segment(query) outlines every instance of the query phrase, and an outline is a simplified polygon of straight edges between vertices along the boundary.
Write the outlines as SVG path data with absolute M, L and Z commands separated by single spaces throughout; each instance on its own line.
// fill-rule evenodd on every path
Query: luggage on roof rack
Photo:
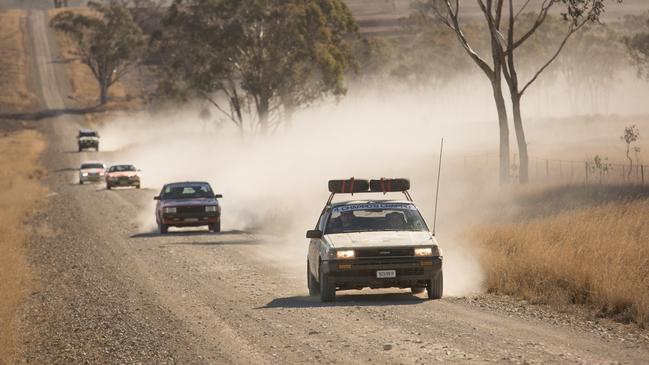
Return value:
M 329 192 L 334 193 L 347 193 L 368 192 L 370 185 L 369 180 L 363 179 L 349 178 L 351 179 L 337 180 L 329 180 L 328 185 Z
M 375 192 L 401 192 L 406 191 L 410 189 L 410 180 L 403 178 L 383 178 L 379 179 L 374 179 L 370 180 L 370 191 Z

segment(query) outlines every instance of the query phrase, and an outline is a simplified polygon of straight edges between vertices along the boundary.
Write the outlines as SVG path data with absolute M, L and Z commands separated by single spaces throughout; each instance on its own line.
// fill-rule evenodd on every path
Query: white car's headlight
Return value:
M 176 207 L 167 207 L 165 208 L 164 209 L 164 213 L 168 213 L 166 214 L 172 213 L 176 213 L 177 211 Z
M 355 253 L 354 250 L 340 250 L 342 251 L 337 251 L 336 254 L 337 259 L 351 259 L 355 257 Z
M 206 206 L 205 209 L 206 212 L 217 212 L 217 206 Z
M 431 256 L 433 252 L 432 248 L 415 248 L 414 253 L 415 256 Z
M 87 172 L 83 172 L 82 175 L 83 176 L 85 177 L 89 175 L 88 174 Z

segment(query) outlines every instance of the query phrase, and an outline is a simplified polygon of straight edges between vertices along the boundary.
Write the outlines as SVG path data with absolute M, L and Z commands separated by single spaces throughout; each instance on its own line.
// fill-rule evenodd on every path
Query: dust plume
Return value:
M 497 151 L 498 131 L 488 83 L 481 78 L 468 76 L 458 86 L 437 92 L 396 87 L 354 91 L 338 102 L 324 103 L 296 113 L 291 128 L 283 128 L 270 136 L 242 135 L 228 121 L 217 122 L 201 119 L 197 108 L 122 116 L 105 124 L 100 130 L 104 150 L 112 151 L 112 156 L 121 162 L 135 163 L 142 171 L 142 185 L 157 192 L 163 184 L 174 181 L 203 180 L 210 182 L 217 193 L 222 193 L 222 230 L 255 230 L 275 237 L 273 250 L 260 250 L 290 266 L 291 272 L 301 279 L 303 275 L 307 244 L 303 232 L 313 227 L 328 196 L 327 179 L 338 178 L 408 177 L 412 184 L 411 193 L 427 222 L 432 228 L 439 142 L 444 137 L 445 147 L 437 227 L 438 239 L 445 252 L 445 292 L 451 295 L 463 295 L 480 290 L 483 277 L 477 255 L 462 236 L 462 231 L 474 223 L 483 221 L 488 212 L 481 210 L 481 203 L 498 196 L 499 190 L 494 179 L 463 174 L 462 155 Z M 155 226 L 152 203 L 139 217 L 141 229 L 153 230 Z M 557 107 L 550 116 L 566 115 L 571 112 Z

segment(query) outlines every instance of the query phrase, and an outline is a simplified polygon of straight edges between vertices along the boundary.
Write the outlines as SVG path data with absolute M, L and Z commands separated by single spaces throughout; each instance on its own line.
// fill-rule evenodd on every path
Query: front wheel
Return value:
M 320 300 L 323 302 L 331 302 L 335 301 L 336 294 L 336 290 L 335 285 L 332 281 L 328 274 L 322 272 L 322 266 L 320 266 L 319 284 L 320 292 Z
M 309 261 L 307 261 L 307 284 L 310 296 L 316 296 L 320 294 L 320 287 L 313 274 L 311 273 L 310 268 Z
M 428 299 L 441 299 L 443 294 L 443 272 L 441 271 L 435 275 L 435 277 L 430 280 L 427 286 L 427 293 Z
M 208 227 L 210 231 L 215 232 L 220 232 L 221 230 L 221 225 L 219 221 L 218 223 L 210 224 Z
M 139 188 L 141 187 L 140 184 L 139 184 L 135 185 L 136 190 L 137 189 L 141 189 Z
M 111 190 L 112 186 L 110 184 L 106 184 L 106 188 L 107 190 Z
M 164 234 L 168 233 L 168 225 L 163 224 L 159 224 L 158 227 L 160 234 Z

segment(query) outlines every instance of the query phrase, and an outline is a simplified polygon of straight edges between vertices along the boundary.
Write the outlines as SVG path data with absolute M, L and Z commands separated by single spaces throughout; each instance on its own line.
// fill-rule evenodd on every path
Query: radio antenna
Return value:
M 443 147 L 443 137 L 441 140 L 440 151 L 438 169 L 437 184 L 436 188 L 435 203 L 434 214 L 433 227 L 433 231 L 432 233 L 434 237 L 436 233 L 436 219 L 437 215 L 438 199 L 439 189 L 441 170 L 442 157 Z

